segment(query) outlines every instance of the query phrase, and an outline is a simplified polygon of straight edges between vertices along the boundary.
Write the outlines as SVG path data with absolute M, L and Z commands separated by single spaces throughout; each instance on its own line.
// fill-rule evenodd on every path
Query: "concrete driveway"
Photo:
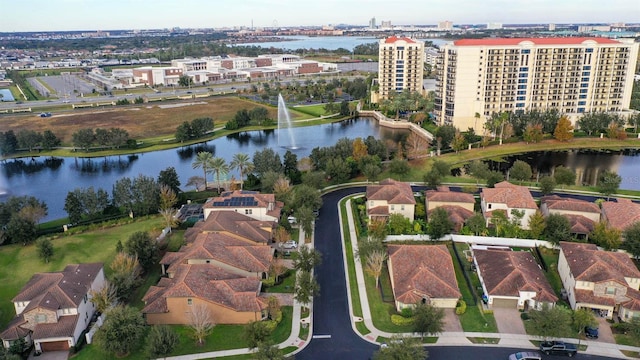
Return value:
M 44 352 L 39 355 L 40 356 L 35 357 L 33 352 L 29 355 L 28 360 L 67 360 L 69 355 L 69 351 L 53 351 L 51 352 Z
M 494 308 L 494 317 L 496 321 L 499 333 L 510 334 L 521 334 L 525 335 L 526 333 L 523 322 L 520 317 L 520 313 L 517 309 L 501 308 Z
M 604 318 L 598 317 L 598 339 L 589 339 L 593 341 L 615 344 L 615 339 L 612 332 L 611 328 L 611 324 Z
M 463 331 L 460 323 L 458 315 L 455 314 L 455 309 L 444 309 L 445 310 L 444 325 L 444 332 L 461 332 Z

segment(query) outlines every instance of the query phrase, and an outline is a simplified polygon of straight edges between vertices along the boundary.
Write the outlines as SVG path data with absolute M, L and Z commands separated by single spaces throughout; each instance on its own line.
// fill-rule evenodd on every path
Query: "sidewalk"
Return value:
M 377 343 L 377 337 L 389 338 L 394 335 L 409 336 L 418 336 L 413 333 L 398 334 L 385 332 L 377 329 L 373 323 L 365 285 L 363 269 L 357 254 L 357 237 L 351 211 L 347 211 L 347 218 L 354 257 L 356 277 L 358 284 L 358 291 L 363 315 L 362 319 L 356 319 L 353 315 L 353 309 L 350 291 L 347 291 L 352 319 L 354 319 L 352 326 L 356 334 L 360 335 L 363 339 L 372 343 Z M 529 335 L 494 333 L 460 332 L 445 332 L 439 334 L 436 343 L 431 345 L 444 346 L 489 346 L 510 347 L 526 349 L 537 349 L 530 340 L 540 341 L 540 337 Z M 580 353 L 626 359 L 634 359 L 623 354 L 620 350 L 640 352 L 640 347 L 614 344 L 588 340 L 580 341 L 580 345 L 587 345 L 587 349 Z M 355 327 L 355 321 L 363 321 L 370 333 L 362 336 Z M 469 338 L 499 339 L 498 344 L 480 343 L 472 343 Z M 559 339 L 576 344 L 578 339 L 569 338 Z M 346 208 L 351 209 L 351 200 L 347 200 Z M 344 258 L 346 273 L 348 274 L 346 258 L 346 253 Z M 348 275 L 347 277 L 348 288 L 350 287 Z

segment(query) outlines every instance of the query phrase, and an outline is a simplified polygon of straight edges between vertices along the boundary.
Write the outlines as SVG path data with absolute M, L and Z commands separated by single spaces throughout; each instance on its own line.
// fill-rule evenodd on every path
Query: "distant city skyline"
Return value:
M 593 23 L 638 22 L 639 6 L 637 0 L 611 0 L 605 3 L 601 0 L 531 0 L 527 1 L 497 0 L 438 0 L 427 2 L 420 0 L 403 0 L 392 2 L 385 0 L 329 0 L 310 2 L 303 2 L 291 0 L 180 0 L 30 0 L 2 4 L 3 14 L 0 24 L 0 32 L 94 30 L 185 28 L 255 27 L 290 26 L 312 26 L 345 24 L 366 26 L 371 18 L 375 17 L 379 25 L 381 21 L 390 21 L 394 25 L 426 25 L 448 20 L 455 24 L 481 24 L 493 22 L 509 24 L 544 23 Z

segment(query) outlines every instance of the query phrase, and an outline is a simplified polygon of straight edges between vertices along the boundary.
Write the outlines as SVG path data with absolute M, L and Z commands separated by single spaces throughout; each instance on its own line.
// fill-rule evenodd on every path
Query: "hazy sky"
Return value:
M 265 27 L 277 24 L 281 26 L 341 24 L 366 25 L 371 17 L 375 17 L 378 23 L 388 19 L 392 24 L 417 25 L 435 24 L 439 21 L 450 20 L 456 23 L 484 23 L 491 22 L 514 23 L 640 22 L 640 2 L 636 0 L 427 0 L 191 0 L 38 0 L 18 1 L 0 0 L 0 32 L 23 31 L 138 29 L 182 27 L 201 28 L 246 26 Z

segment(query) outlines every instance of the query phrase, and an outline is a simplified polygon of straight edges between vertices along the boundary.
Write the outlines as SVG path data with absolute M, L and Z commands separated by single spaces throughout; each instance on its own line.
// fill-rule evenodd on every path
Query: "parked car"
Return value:
M 40 117 L 44 117 L 43 118 L 47 117 L 51 117 L 53 115 L 49 112 L 42 112 L 44 113 L 40 113 Z
M 508 359 L 511 360 L 541 360 L 541 356 L 539 353 L 535 352 L 520 352 L 509 355 Z
M 282 247 L 285 249 L 293 249 L 297 248 L 297 242 L 293 240 L 289 240 L 289 241 L 284 242 Z
M 540 344 L 540 351 L 548 355 L 553 354 L 567 355 L 569 357 L 576 355 L 577 351 L 577 347 L 575 344 L 567 343 L 560 341 L 545 341 Z
M 599 332 L 597 327 L 591 327 L 587 326 L 584 331 L 585 333 L 585 337 L 589 339 L 598 339 L 598 336 Z
M 291 224 L 295 224 L 297 223 L 297 219 L 293 216 L 290 216 L 287 218 L 289 223 Z

